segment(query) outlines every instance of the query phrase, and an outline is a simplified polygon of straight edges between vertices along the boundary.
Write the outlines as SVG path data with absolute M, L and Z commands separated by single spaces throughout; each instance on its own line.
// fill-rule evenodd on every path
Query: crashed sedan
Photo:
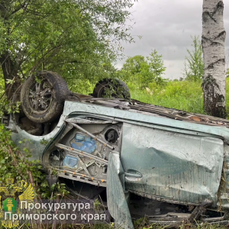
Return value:
M 13 101 L 21 101 L 21 112 L 4 118 L 5 125 L 13 132 L 12 137 L 16 143 L 24 139 L 30 139 L 22 146 L 31 149 L 32 159 L 39 159 L 50 175 L 55 171 L 59 177 L 78 182 L 78 184 L 87 184 L 93 187 L 105 187 L 107 195 L 107 205 L 110 213 L 115 220 L 117 224 L 125 228 L 133 228 L 132 218 L 138 215 L 148 215 L 152 222 L 167 223 L 173 223 L 180 222 L 185 219 L 191 221 L 199 219 L 206 222 L 227 222 L 227 213 L 229 206 L 229 183 L 229 121 L 209 116 L 189 113 L 182 111 L 146 104 L 130 99 L 129 91 L 123 81 L 106 79 L 99 82 L 91 96 L 80 95 L 69 91 L 66 83 L 58 74 L 47 71 L 43 71 L 34 76 L 29 77 L 15 94 Z M 111 98 L 103 98 L 107 88 L 111 93 Z M 135 203 L 139 204 L 138 209 L 134 208 Z M 121 88 L 121 95 L 117 92 Z

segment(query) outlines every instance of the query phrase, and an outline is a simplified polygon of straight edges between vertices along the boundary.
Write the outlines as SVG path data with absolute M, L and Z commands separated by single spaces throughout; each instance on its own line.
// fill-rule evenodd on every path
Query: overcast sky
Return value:
M 131 10 L 132 14 L 132 23 L 135 22 L 131 31 L 131 33 L 136 43 L 127 44 L 129 43 L 122 43 L 125 57 L 123 61 L 119 61 L 116 66 L 120 68 L 127 57 L 138 55 L 148 56 L 153 49 L 157 49 L 158 53 L 163 55 L 164 64 L 167 67 L 165 77 L 168 78 L 173 79 L 182 77 L 183 73 L 185 56 L 187 56 L 187 49 L 191 49 L 192 40 L 191 36 L 197 36 L 201 37 L 202 27 L 202 0 L 138 0 Z M 229 55 L 229 0 L 224 0 L 224 25 L 227 33 L 226 44 L 226 54 Z

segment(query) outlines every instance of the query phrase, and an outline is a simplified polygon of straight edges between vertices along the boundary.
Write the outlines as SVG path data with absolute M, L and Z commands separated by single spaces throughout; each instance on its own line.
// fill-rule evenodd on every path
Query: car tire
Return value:
M 22 86 L 20 95 L 22 108 L 26 116 L 32 121 L 38 123 L 45 123 L 50 122 L 54 120 L 59 117 L 63 109 L 64 101 L 66 97 L 70 94 L 67 84 L 63 78 L 56 73 L 49 71 L 43 71 L 31 76 L 24 82 Z
M 108 97 L 117 98 L 123 98 L 129 100 L 130 100 L 130 94 L 129 89 L 125 83 L 121 80 L 116 78 L 115 79 L 111 79 L 107 78 L 102 80 L 101 80 L 97 83 L 95 87 L 92 95 L 97 98 L 104 98 Z

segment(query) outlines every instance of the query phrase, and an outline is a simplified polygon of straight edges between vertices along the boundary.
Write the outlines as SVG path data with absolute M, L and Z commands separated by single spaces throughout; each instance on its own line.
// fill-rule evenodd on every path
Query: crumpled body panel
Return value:
M 174 133 L 167 131 L 158 130 L 141 126 L 124 123 L 123 128 L 123 134 L 121 156 L 121 160 L 123 165 L 124 171 L 128 173 L 126 177 L 126 189 L 140 195 L 172 203 L 192 204 L 197 205 L 207 202 L 216 205 L 217 199 L 217 193 L 219 188 L 221 177 L 223 162 L 223 150 L 224 148 L 223 141 L 219 139 L 203 136 L 193 133 L 193 135 Z

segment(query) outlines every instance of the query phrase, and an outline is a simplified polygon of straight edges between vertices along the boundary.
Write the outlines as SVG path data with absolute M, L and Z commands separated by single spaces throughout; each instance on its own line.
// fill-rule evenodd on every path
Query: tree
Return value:
M 125 81 L 136 81 L 142 87 L 146 87 L 151 81 L 161 82 L 162 80 L 161 76 L 164 74 L 166 68 L 164 66 L 162 58 L 162 55 L 159 55 L 156 50 L 153 50 L 148 57 L 145 58 L 144 56 L 138 55 L 128 58 L 124 64 L 122 68 L 120 73 Z
M 225 97 L 225 41 L 226 33 L 224 28 L 223 15 L 224 5 L 222 0 L 203 0 L 202 28 L 202 42 L 204 62 L 204 73 L 203 82 L 202 86 L 204 94 L 204 108 L 207 113 L 211 115 L 219 117 L 226 118 Z
M 120 40 L 129 40 L 131 39 L 125 26 L 125 22 L 130 14 L 127 9 L 133 5 L 133 0 L 106 1 L 90 0 L 5 0 L 1 0 L 0 5 L 0 29 L 1 33 L 0 42 L 0 59 L 3 75 L 5 81 L 16 82 L 12 85 L 8 84 L 6 92 L 8 98 L 10 98 L 22 79 L 30 74 L 39 70 L 46 69 L 59 72 L 63 76 L 69 80 L 80 79 L 86 78 L 91 79 L 104 72 L 103 65 L 111 62 L 118 53 L 117 45 Z
M 194 50 L 191 50 L 187 49 L 188 55 L 189 56 L 185 57 L 185 70 L 184 75 L 185 79 L 195 81 L 202 80 L 204 73 L 204 68 L 203 55 L 201 43 L 200 39 L 198 37 L 194 36 L 192 45 L 193 49 Z

